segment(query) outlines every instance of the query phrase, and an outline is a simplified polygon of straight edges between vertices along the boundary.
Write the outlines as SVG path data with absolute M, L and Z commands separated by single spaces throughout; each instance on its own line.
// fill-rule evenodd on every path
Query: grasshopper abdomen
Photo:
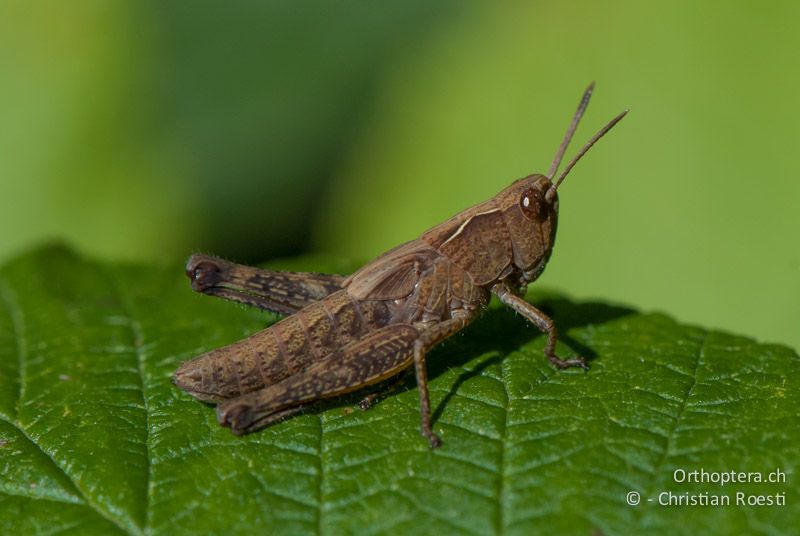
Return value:
M 324 358 L 334 349 L 344 347 L 387 323 L 386 305 L 382 303 L 357 303 L 344 290 L 340 290 L 279 321 L 275 324 L 242 340 L 199 356 L 182 364 L 173 377 L 178 386 L 204 401 L 221 402 L 277 383 L 303 371 Z

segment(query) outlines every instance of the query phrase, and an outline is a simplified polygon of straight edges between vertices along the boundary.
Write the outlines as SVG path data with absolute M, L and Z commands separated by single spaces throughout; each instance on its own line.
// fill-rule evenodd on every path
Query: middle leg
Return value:
M 431 421 L 431 412 L 427 377 L 426 358 L 427 352 L 440 342 L 461 330 L 474 318 L 475 313 L 464 311 L 462 314 L 435 324 L 423 331 L 414 344 L 414 363 L 420 401 L 421 423 L 421 433 L 429 439 L 432 449 L 441 446 L 442 441 L 433 431 Z

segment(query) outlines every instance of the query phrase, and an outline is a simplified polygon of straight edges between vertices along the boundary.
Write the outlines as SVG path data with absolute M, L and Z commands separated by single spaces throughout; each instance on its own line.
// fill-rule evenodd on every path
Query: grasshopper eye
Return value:
M 546 207 L 544 207 L 544 199 L 541 193 L 537 189 L 529 188 L 523 192 L 520 198 L 520 207 L 524 215 L 531 220 L 539 220 L 544 219 L 546 212 Z

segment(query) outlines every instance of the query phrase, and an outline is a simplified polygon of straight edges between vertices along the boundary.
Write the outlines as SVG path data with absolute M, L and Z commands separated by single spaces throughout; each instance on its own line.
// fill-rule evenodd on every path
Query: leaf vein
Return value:
M 153 483 L 152 468 L 151 440 L 152 436 L 149 402 L 146 393 L 145 365 L 144 335 L 139 323 L 135 318 L 133 306 L 129 295 L 119 280 L 110 275 L 127 321 L 126 323 L 133 339 L 133 344 L 132 348 L 136 357 L 138 375 L 141 389 L 142 407 L 136 409 L 144 410 L 145 416 L 145 438 L 144 442 L 146 451 L 145 461 L 146 465 L 146 475 L 144 505 L 145 516 L 143 529 L 146 533 L 150 524 L 150 510 L 149 505 L 150 489 Z
M 23 314 L 10 287 L 5 280 L 0 278 L 0 301 L 7 310 L 11 319 L 15 342 L 17 349 L 17 360 L 18 390 L 16 404 L 16 418 L 19 418 L 22 403 L 25 393 L 25 381 L 27 350 L 27 346 L 25 338 L 25 326 Z
M 697 373 L 701 365 L 703 359 L 709 336 L 709 332 L 706 332 L 698 347 L 691 375 L 691 382 L 686 390 L 685 396 L 681 406 L 667 435 L 663 453 L 659 461 L 655 466 L 650 486 L 648 488 L 647 497 L 651 496 L 659 474 L 666 463 L 673 445 L 674 438 L 679 426 L 680 422 L 687 410 L 688 404 L 693 392 L 697 385 Z
M 93 501 L 89 497 L 80 486 L 78 481 L 63 468 L 51 454 L 41 447 L 37 441 L 32 436 L 28 434 L 27 430 L 17 422 L 11 421 L 0 415 L 0 417 L 3 421 L 14 427 L 41 452 L 50 459 L 54 466 L 66 476 L 80 494 L 86 505 L 90 507 L 99 515 L 113 524 L 125 533 L 139 535 L 139 532 L 133 532 L 128 528 L 124 527 L 119 520 L 103 510 Z

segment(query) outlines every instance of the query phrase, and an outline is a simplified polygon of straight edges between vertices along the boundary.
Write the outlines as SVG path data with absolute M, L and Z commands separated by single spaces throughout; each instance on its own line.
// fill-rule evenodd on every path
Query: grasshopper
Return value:
M 314 273 L 273 271 L 236 264 L 219 258 L 195 254 L 187 261 L 186 272 L 197 292 L 241 302 L 288 316 L 275 324 L 240 341 L 209 352 L 183 363 L 172 377 L 175 384 L 200 400 L 217 403 L 217 421 L 239 435 L 276 423 L 319 399 L 342 395 L 392 378 L 413 366 L 418 387 L 421 416 L 421 431 L 434 449 L 442 443 L 432 429 L 425 356 L 435 345 L 466 327 L 494 295 L 548 335 L 543 354 L 559 369 L 574 367 L 589 368 L 582 357 L 563 359 L 555 354 L 557 331 L 552 319 L 522 298 L 528 285 L 541 274 L 553 249 L 558 211 L 557 188 L 584 154 L 628 112 L 619 114 L 594 135 L 554 180 L 564 154 L 593 93 L 593 84 L 587 88 L 546 176 L 537 173 L 518 180 L 489 200 L 473 206 L 423 233 L 420 237 L 389 250 L 348 277 Z M 365 410 L 374 398 L 371 394 L 360 403 Z

